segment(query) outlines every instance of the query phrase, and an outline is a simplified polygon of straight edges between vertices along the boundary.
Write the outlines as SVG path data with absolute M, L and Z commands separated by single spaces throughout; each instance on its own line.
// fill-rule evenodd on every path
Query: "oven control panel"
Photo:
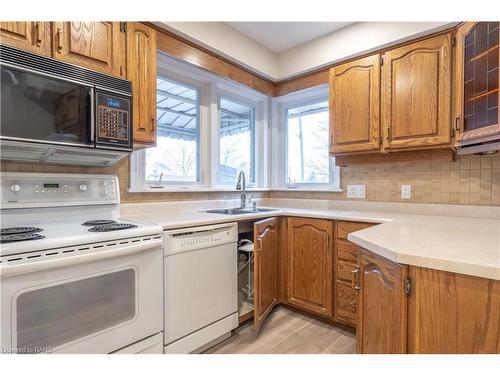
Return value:
M 131 127 L 131 102 L 129 98 L 122 97 L 102 92 L 96 92 L 96 143 L 99 144 L 127 147 L 131 145 L 132 132 Z
M 2 173 L 1 186 L 1 200 L 2 208 L 42 207 L 65 206 L 97 204 L 114 204 L 119 203 L 119 186 L 116 176 L 102 175 L 80 175 L 21 173 Z

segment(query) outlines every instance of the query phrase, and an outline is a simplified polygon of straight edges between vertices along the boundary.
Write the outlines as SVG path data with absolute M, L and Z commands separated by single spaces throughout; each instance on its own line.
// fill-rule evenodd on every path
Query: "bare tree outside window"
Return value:
M 287 112 L 287 159 L 288 163 L 287 170 L 288 183 L 328 183 L 330 178 L 330 170 L 328 150 L 329 129 L 328 118 L 328 102 L 321 102 L 305 106 L 289 109 Z

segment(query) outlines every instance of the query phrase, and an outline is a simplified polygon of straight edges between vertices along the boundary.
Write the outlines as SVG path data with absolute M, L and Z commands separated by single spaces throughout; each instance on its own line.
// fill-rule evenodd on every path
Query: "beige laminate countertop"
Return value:
M 368 211 L 350 211 L 344 210 L 292 208 L 281 207 L 273 211 L 253 214 L 235 215 L 214 214 L 197 211 L 175 212 L 136 212 L 124 215 L 128 219 L 155 223 L 162 225 L 165 230 L 222 223 L 249 220 L 274 216 L 294 216 L 377 223 L 381 224 L 349 234 L 348 239 L 368 250 L 398 263 L 435 269 L 500 280 L 500 220 L 468 217 L 405 214 Z

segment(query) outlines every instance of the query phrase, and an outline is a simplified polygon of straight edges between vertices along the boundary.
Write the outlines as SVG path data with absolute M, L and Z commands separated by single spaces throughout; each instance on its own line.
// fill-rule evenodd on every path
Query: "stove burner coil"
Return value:
M 108 219 L 103 219 L 99 220 L 92 220 L 82 223 L 83 226 L 94 226 L 110 224 L 115 224 L 116 222 L 116 221 Z
M 0 243 L 20 242 L 21 241 L 36 240 L 45 238 L 46 237 L 36 233 L 22 233 L 18 234 L 0 235 Z
M 5 235 L 11 235 L 24 234 L 40 232 L 43 230 L 41 228 L 33 227 L 9 227 L 7 228 L 1 228 L 0 231 L 0 235 L 4 236 Z
M 110 224 L 98 225 L 89 229 L 89 231 L 94 232 L 105 232 L 121 230 L 128 229 L 136 228 L 138 226 L 133 224 L 117 223 L 112 223 L 114 224 Z

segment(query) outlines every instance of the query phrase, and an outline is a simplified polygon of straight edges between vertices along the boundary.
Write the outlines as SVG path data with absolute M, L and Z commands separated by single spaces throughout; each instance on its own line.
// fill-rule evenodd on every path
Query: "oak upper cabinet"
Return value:
M 451 35 L 450 33 L 427 39 L 388 51 L 383 54 L 382 77 L 382 94 L 381 107 L 382 115 L 383 147 L 385 151 L 431 148 L 438 146 L 451 146 L 451 98 L 452 58 Z
M 133 96 L 134 101 L 133 106 L 134 142 L 140 142 L 147 145 L 156 145 L 156 54 L 157 47 L 156 34 L 155 30 L 143 24 L 132 22 L 127 25 L 127 77 L 132 82 Z
M 380 54 L 371 56 L 333 67 L 330 71 L 330 153 L 334 155 L 345 154 L 355 152 L 372 152 L 380 149 Z
M 332 241 L 333 233 L 333 222 L 326 220 L 292 217 L 288 218 L 287 233 L 288 238 L 286 251 L 287 267 L 286 273 L 287 295 L 287 304 L 291 305 L 328 318 L 333 318 L 332 308 L 333 302 L 333 245 Z
M 390 261 L 360 248 L 358 259 L 358 278 L 357 285 L 359 289 L 358 302 L 358 317 L 356 329 L 356 335 L 357 353 L 392 354 L 407 353 L 407 295 L 405 291 L 405 282 L 408 272 L 408 267 Z
M 499 22 L 467 22 L 458 29 L 456 37 L 457 43 L 455 64 L 456 68 L 455 111 L 455 126 L 460 133 L 458 139 L 459 146 L 466 146 L 488 141 L 500 140 L 499 105 L 499 37 L 500 31 Z
M 0 41 L 5 44 L 31 52 L 47 56 L 51 56 L 51 27 L 50 22 L 37 22 L 26 21 L 22 22 L 0 22 Z
M 125 68 L 126 64 L 125 59 L 125 34 L 124 23 L 116 22 L 54 22 L 52 26 L 53 44 L 53 57 L 58 59 L 104 73 L 125 78 Z
M 254 223 L 254 291 L 254 328 L 258 331 L 263 325 L 267 317 L 278 302 L 279 285 L 278 282 L 278 229 L 277 225 L 278 221 L 276 218 L 270 218 Z

